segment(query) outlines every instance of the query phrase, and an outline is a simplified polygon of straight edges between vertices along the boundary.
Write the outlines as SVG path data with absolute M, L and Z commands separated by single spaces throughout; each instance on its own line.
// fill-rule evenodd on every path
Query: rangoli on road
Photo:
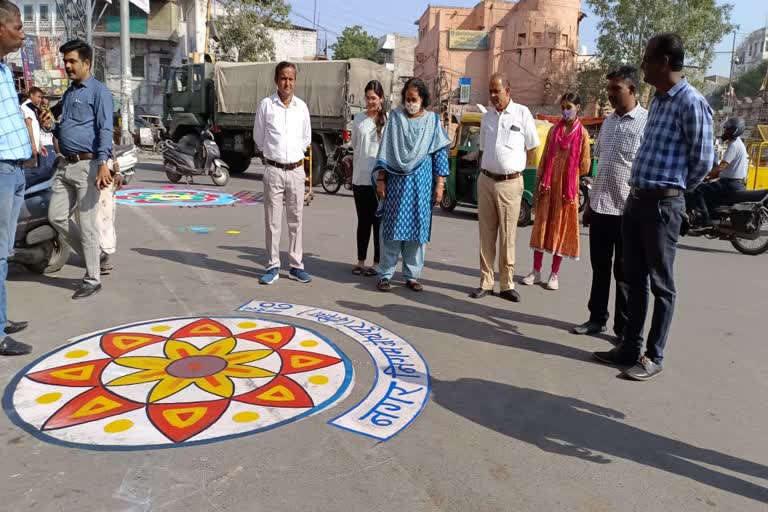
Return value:
M 184 207 L 213 206 L 224 206 L 233 205 L 239 201 L 238 197 L 226 193 L 204 190 L 177 188 L 172 189 L 126 189 L 116 192 L 116 203 L 133 206 L 179 206 Z
M 3 407 L 15 423 L 43 440 L 80 448 L 130 450 L 192 445 L 247 435 L 273 428 L 314 414 L 338 402 L 351 390 L 353 374 L 349 359 L 328 340 L 308 329 L 267 320 L 248 318 L 174 318 L 139 323 L 85 336 L 45 356 L 22 371 L 9 385 L 3 398 Z

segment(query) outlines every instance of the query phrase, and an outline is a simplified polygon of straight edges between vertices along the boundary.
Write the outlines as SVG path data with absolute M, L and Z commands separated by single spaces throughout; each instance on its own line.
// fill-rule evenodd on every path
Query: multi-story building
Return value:
M 470 8 L 429 6 L 417 22 L 419 29 L 419 40 L 415 50 L 415 75 L 427 81 L 444 105 L 458 102 L 459 78 L 471 79 L 469 103 L 487 104 L 489 99 L 487 81 L 492 72 L 505 72 L 511 77 L 513 101 L 528 105 L 532 111 L 546 112 L 554 107 L 560 95 L 574 85 L 578 52 L 579 24 L 584 15 L 580 9 L 581 0 L 521 0 L 517 3 L 502 1 L 485 0 Z
M 768 60 L 768 28 L 761 28 L 750 33 L 742 42 L 736 50 L 734 58 L 733 72 L 734 76 L 738 76 L 758 66 L 764 61 Z

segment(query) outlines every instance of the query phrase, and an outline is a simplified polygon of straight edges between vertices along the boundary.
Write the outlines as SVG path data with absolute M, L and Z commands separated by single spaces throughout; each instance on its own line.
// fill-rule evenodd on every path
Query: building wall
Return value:
M 278 29 L 270 31 L 275 45 L 275 61 L 291 61 L 314 60 L 317 53 L 317 46 L 318 36 L 316 31 L 312 30 L 284 29 Z
M 575 76 L 578 42 L 578 26 L 580 18 L 580 0 L 522 0 L 518 3 L 491 1 L 482 1 L 473 8 L 429 7 L 419 21 L 419 42 L 415 51 L 415 75 L 423 79 L 445 98 L 448 92 L 458 90 L 458 78 L 467 77 L 472 79 L 471 103 L 487 104 L 488 100 L 487 81 L 489 75 L 499 70 L 511 76 L 513 101 L 525 104 L 536 110 L 545 110 L 552 107 L 562 93 L 572 86 Z M 449 48 L 449 30 L 474 30 L 488 32 L 488 49 L 458 50 Z
M 763 61 L 768 59 L 768 30 L 763 28 L 754 31 L 747 36 L 744 41 L 740 44 L 735 53 L 738 63 L 734 65 L 734 75 L 738 76 L 756 67 Z

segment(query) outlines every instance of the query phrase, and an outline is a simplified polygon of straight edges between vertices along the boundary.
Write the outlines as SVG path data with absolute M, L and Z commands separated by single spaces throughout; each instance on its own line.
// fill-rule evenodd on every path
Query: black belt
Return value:
M 496 181 L 504 181 L 518 178 L 522 174 L 519 172 L 508 174 L 495 174 L 488 171 L 484 169 L 481 169 L 481 172 L 488 177 Z
M 77 163 L 83 161 L 91 160 L 95 159 L 95 155 L 92 153 L 78 153 L 71 155 L 64 155 L 65 159 L 70 163 Z
M 684 191 L 674 188 L 652 189 L 641 189 L 631 188 L 631 196 L 636 199 L 661 199 L 681 196 Z
M 265 159 L 265 162 L 270 166 L 287 171 L 293 170 L 304 165 L 304 160 L 297 162 L 289 164 L 285 164 L 274 161 L 273 160 Z
M 0 160 L 0 162 L 10 165 L 15 166 L 20 166 L 24 164 L 27 160 Z

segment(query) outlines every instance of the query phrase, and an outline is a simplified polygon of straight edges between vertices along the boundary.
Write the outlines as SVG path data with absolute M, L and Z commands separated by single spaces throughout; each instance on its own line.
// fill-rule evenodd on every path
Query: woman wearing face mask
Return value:
M 403 256 L 403 273 L 407 286 L 416 292 L 424 290 L 419 280 L 424 261 L 425 247 L 430 238 L 432 206 L 441 201 L 444 190 L 444 177 L 449 174 L 447 151 L 450 141 L 436 114 L 426 111 L 430 104 L 430 96 L 426 84 L 421 79 L 410 79 L 404 86 L 401 96 L 403 107 L 393 111 L 390 115 L 383 134 L 376 169 L 373 175 L 380 200 L 379 213 L 382 217 L 381 234 L 382 254 L 377 289 L 389 292 L 398 257 Z
M 371 176 L 376 163 L 381 137 L 386 121 L 386 116 L 383 110 L 384 89 L 380 82 L 373 80 L 366 85 L 365 92 L 367 111 L 356 114 L 353 121 L 352 134 L 352 145 L 354 153 L 353 168 L 353 192 L 358 220 L 357 229 L 357 263 L 353 268 L 353 275 L 377 276 L 380 257 L 379 219 L 376 215 L 378 203 L 375 189 L 372 185 Z M 374 245 L 373 267 L 365 266 L 371 233 L 373 233 Z
M 532 272 L 522 280 L 522 284 L 529 285 L 542 282 L 541 273 L 544 252 L 552 253 L 553 257 L 550 277 L 546 285 L 547 289 L 557 290 L 559 286 L 558 276 L 560 265 L 563 257 L 579 259 L 578 196 L 579 177 L 585 175 L 589 172 L 591 161 L 588 133 L 579 120 L 580 100 L 578 96 L 572 93 L 567 93 L 561 98 L 562 119 L 549 132 L 537 174 L 537 184 L 534 192 L 535 212 L 535 220 L 531 236 L 530 246 L 534 251 L 534 267 Z

